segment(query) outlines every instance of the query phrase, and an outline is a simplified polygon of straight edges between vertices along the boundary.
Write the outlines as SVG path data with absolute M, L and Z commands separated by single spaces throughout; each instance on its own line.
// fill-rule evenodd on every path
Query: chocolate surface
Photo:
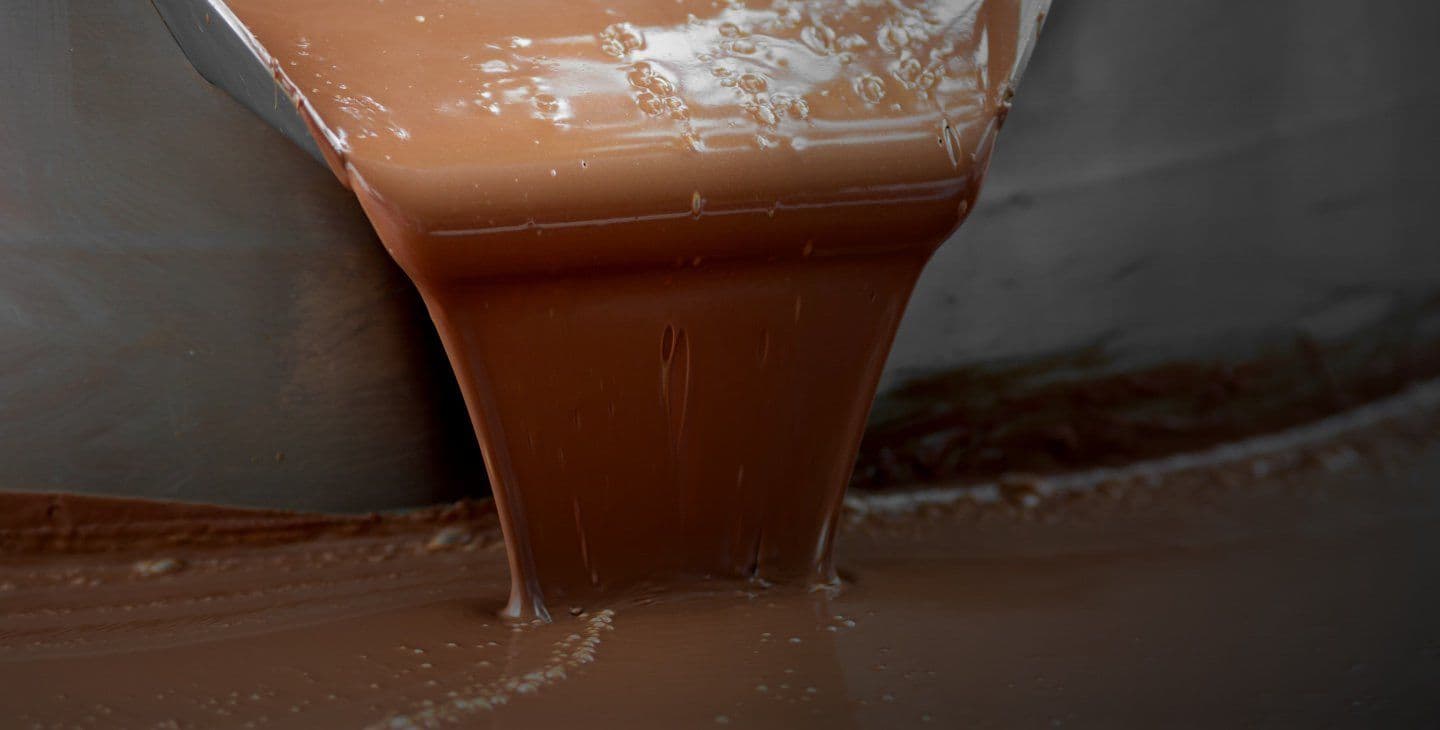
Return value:
M 896 223 L 894 248 L 856 250 L 876 232 L 846 229 L 846 205 L 831 199 L 825 217 L 777 204 L 770 238 L 729 240 L 749 220 L 692 189 L 688 208 L 654 220 L 574 221 L 527 218 L 519 230 L 466 229 L 453 245 L 431 245 L 448 212 L 387 207 L 387 190 L 425 189 L 424 201 L 464 198 L 454 179 L 405 170 L 360 191 L 388 242 L 425 292 L 463 379 L 492 460 L 502 454 L 509 517 L 539 549 L 518 574 L 505 559 L 497 513 L 484 503 L 404 517 L 342 518 L 15 494 L 0 502 L 0 710 L 24 726 L 328 726 L 843 727 L 1168 724 L 1423 725 L 1435 719 L 1436 646 L 1436 466 L 1435 425 L 1431 417 L 1371 438 L 1320 444 L 1279 458 L 1232 460 L 1165 480 L 1143 470 L 1096 479 L 1094 493 L 1055 495 L 1022 474 L 1001 479 L 997 500 L 940 505 L 907 492 L 908 507 L 845 522 L 836 562 L 846 582 L 831 594 L 729 578 L 827 572 L 830 525 L 801 519 L 839 515 L 839 479 L 823 465 L 847 467 L 872 384 L 898 309 L 943 215 Z M 498 621 L 507 574 L 538 576 L 554 623 Z M 728 493 L 715 487 L 739 454 L 759 461 L 743 473 L 760 484 L 808 487 L 752 511 L 738 477 Z M 798 542 L 739 563 L 715 525 L 772 536 L 761 514 Z M 678 595 L 645 579 L 717 564 Z M 739 373 L 766 365 L 755 392 L 715 383 L 715 371 Z M 603 484 L 619 449 L 643 473 L 620 487 Z M 620 190 L 641 205 L 670 206 L 651 179 Z M 829 240 L 786 253 L 781 242 L 812 226 Z M 873 213 L 931 211 L 929 202 L 888 198 Z M 599 47 L 633 54 L 626 29 L 605 29 Z M 708 489 L 676 504 L 653 498 L 683 482 Z M 663 261 L 666 242 L 704 252 L 700 260 Z M 593 393 L 568 390 L 594 370 L 609 374 Z M 610 420 L 609 405 L 628 401 L 650 410 Z M 705 305 L 720 296 L 734 307 L 716 322 Z M 654 547 L 699 548 L 650 563 Z M 749 341 L 735 322 L 772 323 Z M 742 345 L 724 353 L 707 347 L 711 335 Z M 567 232 L 616 226 L 615 239 Z M 601 494 L 600 517 L 583 508 Z M 598 254 L 586 244 L 621 240 Z
M 1432 618 L 1440 603 L 1437 530 L 1440 419 L 1432 387 L 1418 403 L 1386 406 L 1385 416 L 1316 425 L 1328 435 L 1252 460 L 1244 443 L 1206 465 L 1051 498 L 929 508 L 921 497 L 884 515 L 849 512 L 836 558 L 845 584 L 833 595 L 714 579 L 683 595 L 642 586 L 594 600 L 558 605 L 553 623 L 502 622 L 493 615 L 505 602 L 506 561 L 493 514 L 476 509 L 360 519 L 222 510 L 73 498 L 57 534 L 129 525 L 132 541 L 88 550 L 7 550 L 0 561 L 0 710 L 19 727 L 738 727 L 1113 726 L 1122 725 L 1418 726 L 1434 721 L 1440 638 Z M 176 527 L 217 526 L 243 519 L 257 526 L 304 519 L 311 532 L 225 544 L 177 537 Z M 12 496 L 10 506 L 45 510 L 51 496 Z
M 834 522 L 891 339 L 921 266 L 972 206 L 1010 98 L 1022 19 L 1013 0 L 972 3 L 779 3 L 771 8 L 635 0 L 621 4 L 396 2 L 355 8 L 350 2 L 238 0 L 233 9 L 255 35 L 309 120 L 337 175 L 355 191 L 386 247 L 417 285 L 444 342 L 482 445 L 511 559 L 513 616 L 545 616 L 551 604 L 661 576 L 724 577 L 830 584 Z

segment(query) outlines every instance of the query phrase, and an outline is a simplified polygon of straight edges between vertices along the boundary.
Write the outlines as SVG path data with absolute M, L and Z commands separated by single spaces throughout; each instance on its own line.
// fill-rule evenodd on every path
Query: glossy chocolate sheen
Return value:
M 1007 105 L 1020 23 L 1017 2 L 780 2 L 768 7 L 672 1 L 479 3 L 237 0 L 232 7 L 271 55 L 279 79 L 294 92 L 338 175 L 354 190 L 387 248 L 418 286 L 444 341 L 483 447 L 511 555 L 512 615 L 546 615 L 545 604 L 660 576 L 726 576 L 828 584 L 834 522 L 886 353 L 914 282 L 930 252 L 958 225 L 973 202 Z

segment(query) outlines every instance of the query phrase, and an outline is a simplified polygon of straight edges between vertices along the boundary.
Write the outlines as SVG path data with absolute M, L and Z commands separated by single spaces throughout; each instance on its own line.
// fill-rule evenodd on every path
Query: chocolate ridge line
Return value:
M 159 545 L 197 548 L 296 543 L 332 536 L 376 536 L 427 532 L 443 526 L 465 524 L 481 532 L 498 531 L 494 503 L 488 499 L 470 500 L 400 512 L 353 515 L 299 512 L 144 499 L 29 492 L 0 492 L 0 558 L 35 553 L 88 553 Z

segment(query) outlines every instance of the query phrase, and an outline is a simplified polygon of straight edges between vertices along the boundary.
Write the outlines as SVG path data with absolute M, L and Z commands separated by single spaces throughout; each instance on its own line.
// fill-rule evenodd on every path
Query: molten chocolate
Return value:
M 341 179 L 353 189 L 390 253 L 417 284 L 445 344 L 483 447 L 510 554 L 512 616 L 547 615 L 544 606 L 657 576 L 728 576 L 828 583 L 836 516 L 885 356 L 912 286 L 928 256 L 958 225 L 974 201 L 1008 102 L 1020 25 L 1018 2 L 777 2 L 769 7 L 667 0 L 497 2 L 232 0 L 234 10 L 272 57 L 277 77 L 292 91 Z
M 713 580 L 683 593 L 636 590 L 558 607 L 554 623 L 496 621 L 486 608 L 503 602 L 507 567 L 494 513 L 478 506 L 370 519 L 265 513 L 48 495 L 5 495 L 0 501 L 0 715 L 13 727 L 329 728 L 333 727 L 828 728 L 1235 725 L 1408 727 L 1432 724 L 1440 641 L 1440 574 L 1432 568 L 1439 554 L 1440 390 L 1433 384 L 1408 403 L 1379 403 L 1283 437 L 1227 445 L 1205 458 L 1168 459 L 1123 470 L 1099 469 L 1094 488 L 1026 491 L 997 500 L 940 502 L 930 493 L 846 513 L 837 558 L 850 583 L 841 595 Z

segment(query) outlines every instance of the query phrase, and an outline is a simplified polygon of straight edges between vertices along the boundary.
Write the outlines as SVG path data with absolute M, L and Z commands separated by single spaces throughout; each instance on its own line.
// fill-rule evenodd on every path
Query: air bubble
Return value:
M 550 94 L 543 93 L 536 95 L 533 99 L 534 107 L 543 114 L 552 115 L 559 112 L 561 108 L 561 103 L 556 97 Z
M 934 70 L 927 70 L 920 74 L 916 81 L 916 88 L 923 90 L 927 90 L 933 88 L 938 82 L 940 75 L 940 69 Z
M 640 88 L 648 88 L 651 80 L 656 75 L 650 64 L 644 62 L 640 62 L 633 65 L 627 76 L 628 81 L 633 87 Z
M 914 88 L 923 71 L 923 67 L 917 59 L 910 57 L 891 65 L 891 74 L 903 85 L 907 88 Z
M 659 116 L 664 114 L 666 110 L 663 102 L 653 94 L 648 91 L 642 91 L 637 97 L 637 103 L 640 109 L 649 116 Z
M 753 94 L 757 94 L 763 92 L 767 89 L 768 85 L 764 78 L 758 75 L 751 73 L 747 73 L 740 76 L 739 81 L 739 87 L 746 92 Z
M 669 96 L 675 92 L 673 83 L 668 79 L 662 76 L 657 75 L 650 77 L 647 88 L 655 94 L 662 96 Z
M 730 42 L 730 50 L 735 53 L 745 55 L 756 53 L 757 47 L 755 42 L 747 38 L 740 38 Z
M 872 104 L 879 104 L 885 97 L 886 93 L 884 81 L 876 75 L 867 74 L 856 79 L 854 86 L 857 94 L 866 102 Z
M 894 24 L 885 24 L 877 34 L 877 44 L 888 53 L 897 53 L 904 49 L 910 42 L 910 36 L 904 28 Z
M 732 22 L 724 22 L 717 28 L 720 35 L 727 38 L 739 38 L 748 34 L 736 24 Z

